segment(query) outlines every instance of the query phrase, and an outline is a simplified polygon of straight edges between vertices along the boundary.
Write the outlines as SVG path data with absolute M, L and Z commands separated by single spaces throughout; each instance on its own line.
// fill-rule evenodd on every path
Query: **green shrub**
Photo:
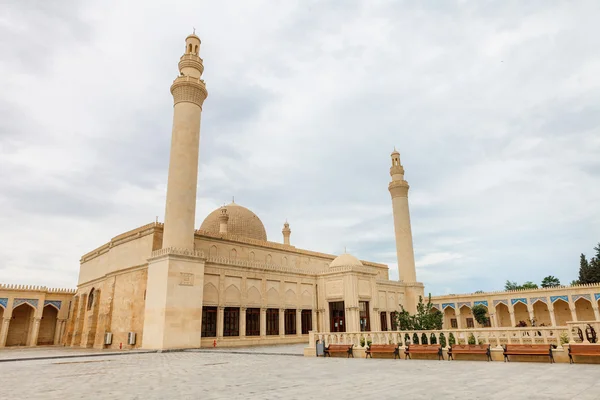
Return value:
M 449 344 L 452 345 L 456 344 L 456 340 L 453 334 L 451 332 L 449 335 Z
M 430 337 L 429 343 L 432 344 L 437 344 L 437 340 L 434 334 L 432 333 Z
M 468 344 L 472 345 L 476 344 L 476 340 L 474 335 L 472 334 L 471 333 L 468 339 Z

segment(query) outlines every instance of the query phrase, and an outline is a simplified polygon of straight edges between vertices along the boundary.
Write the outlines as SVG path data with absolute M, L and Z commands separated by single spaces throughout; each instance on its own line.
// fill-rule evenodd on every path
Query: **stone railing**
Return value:
M 589 344 L 591 339 L 589 341 L 587 336 L 595 336 L 596 339 L 596 343 L 600 343 L 600 321 L 579 321 L 575 322 L 567 322 L 569 338 L 569 343 L 580 343 Z
M 448 348 L 452 342 L 459 344 L 466 344 L 473 341 L 477 344 L 490 344 L 492 348 L 500 348 L 505 344 L 551 344 L 562 349 L 561 335 L 564 343 L 568 340 L 570 327 L 562 327 L 499 328 L 461 329 L 418 331 L 390 331 L 368 332 L 324 333 L 319 333 L 312 330 L 309 334 L 309 347 L 314 348 L 317 340 L 322 341 L 327 345 L 332 344 L 354 344 L 354 348 L 359 349 L 366 348 L 369 341 L 373 344 L 399 344 L 403 348 L 410 343 L 417 343 L 415 336 L 419 343 L 424 344 L 423 336 L 427 338 L 427 343 L 442 344 L 444 349 Z

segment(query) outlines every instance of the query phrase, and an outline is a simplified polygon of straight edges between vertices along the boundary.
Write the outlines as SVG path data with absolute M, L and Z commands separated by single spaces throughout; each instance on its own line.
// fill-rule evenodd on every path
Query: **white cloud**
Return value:
M 398 145 L 411 189 L 410 200 L 418 276 L 432 293 L 500 289 L 506 279 L 538 281 L 550 273 L 567 282 L 575 277 L 580 252 L 588 253 L 600 239 L 599 182 L 600 123 L 599 30 L 595 20 L 600 4 L 591 2 L 520 5 L 466 3 L 429 6 L 424 3 L 379 1 L 277 2 L 265 0 L 252 2 L 180 1 L 175 8 L 171 2 L 38 2 L 34 8 L 14 1 L 0 19 L 0 133 L 0 254 L 0 281 L 65 286 L 76 284 L 79 256 L 122 232 L 163 217 L 172 110 L 169 86 L 176 73 L 184 38 L 194 25 L 203 42 L 201 49 L 209 95 L 203 110 L 197 214 L 197 225 L 212 210 L 232 198 L 256 212 L 265 223 L 270 240 L 280 240 L 283 221 L 289 219 L 295 246 L 340 254 L 345 246 L 359 258 L 388 263 L 391 277 L 397 278 L 390 199 L 387 190 L 390 151 Z

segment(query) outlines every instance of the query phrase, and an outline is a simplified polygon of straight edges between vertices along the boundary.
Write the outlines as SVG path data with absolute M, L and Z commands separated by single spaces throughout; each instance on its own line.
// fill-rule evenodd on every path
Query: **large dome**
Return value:
M 342 254 L 337 257 L 331 262 L 330 267 L 355 266 L 363 266 L 362 262 L 355 257 L 350 254 L 346 253 L 345 253 L 343 254 Z
M 266 231 L 262 222 L 257 215 L 248 209 L 235 203 L 231 203 L 225 207 L 229 216 L 227 227 L 227 232 L 234 235 L 263 241 L 267 240 Z M 212 233 L 219 233 L 220 224 L 219 219 L 223 206 L 210 213 L 201 224 L 200 229 Z

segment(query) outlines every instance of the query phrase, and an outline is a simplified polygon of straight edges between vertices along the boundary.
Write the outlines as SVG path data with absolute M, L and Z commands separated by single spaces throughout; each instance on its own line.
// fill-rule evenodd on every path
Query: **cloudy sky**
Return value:
M 196 226 L 210 211 L 235 196 L 236 202 L 253 210 L 264 221 L 270 241 L 280 241 L 283 220 L 290 221 L 292 245 L 338 255 L 345 247 L 357 257 L 389 264 L 391 278 L 397 278 L 390 194 L 387 190 L 391 151 L 397 146 L 412 190 L 409 194 L 418 279 L 434 294 L 501 289 L 507 279 L 538 282 L 549 273 L 568 283 L 577 276 L 579 253 L 590 254 L 600 239 L 600 37 L 599 1 L 432 1 L 342 0 L 320 1 L 147 1 L 0 0 L 0 278 L 0 282 L 75 287 L 80 256 L 126 230 L 163 218 L 172 116 L 172 98 L 169 91 L 186 38 L 194 26 L 201 39 L 208 96 L 203 109 Z

